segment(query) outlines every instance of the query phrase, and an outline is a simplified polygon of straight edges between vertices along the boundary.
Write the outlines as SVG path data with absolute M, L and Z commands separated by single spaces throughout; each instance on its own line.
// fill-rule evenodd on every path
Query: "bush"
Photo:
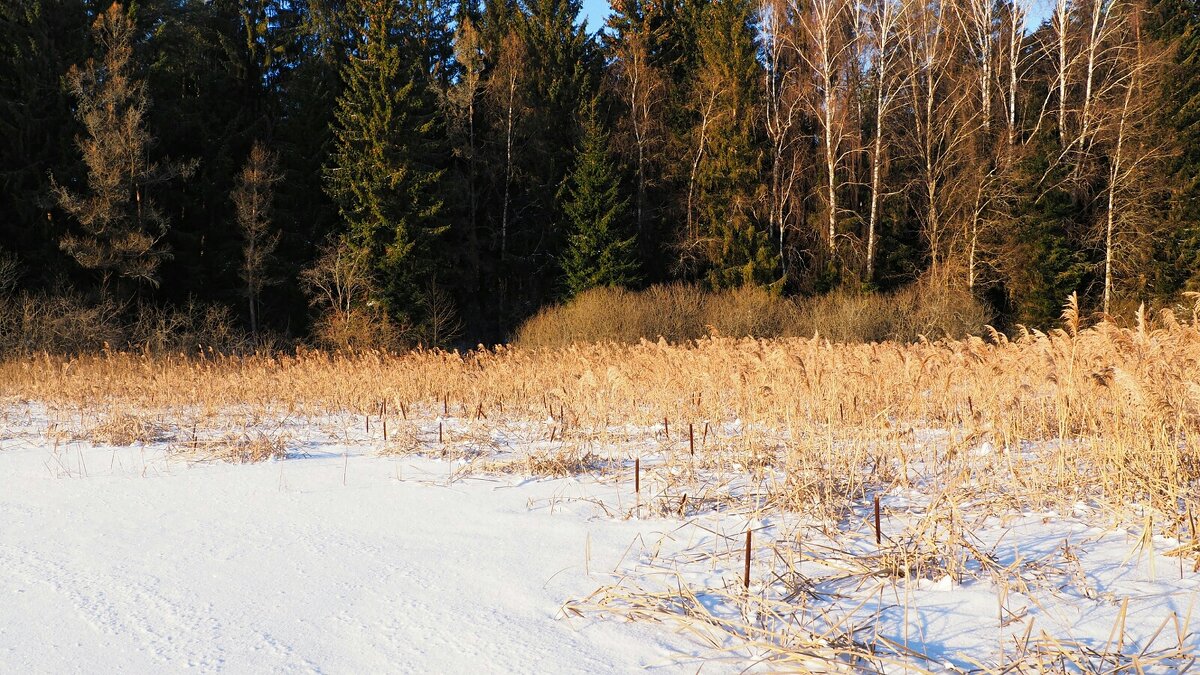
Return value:
M 759 287 L 745 286 L 738 289 L 708 295 L 704 304 L 705 325 L 718 334 L 733 337 L 751 337 L 764 338 L 795 335 L 799 316 L 796 303 L 779 297 Z
M 576 342 L 605 342 L 634 343 L 642 338 L 655 339 L 662 337 L 672 342 L 680 342 L 704 335 L 703 312 L 706 297 L 698 290 L 684 285 L 655 286 L 643 292 L 637 293 L 618 288 L 600 287 L 583 292 L 568 303 L 544 308 L 517 330 L 516 341 L 522 345 L 545 346 L 560 346 Z
M 248 334 L 236 327 L 236 322 L 229 308 L 222 305 L 201 305 L 191 301 L 182 307 L 166 307 L 144 304 L 138 306 L 128 330 L 128 345 L 156 353 L 171 352 L 188 352 L 207 347 L 222 351 L 241 351 L 251 344 Z
M 988 307 L 964 289 L 947 287 L 924 279 L 913 284 L 888 294 L 870 294 L 839 290 L 800 302 L 801 325 L 800 334 L 807 335 L 817 334 L 836 342 L 866 342 L 890 340 L 910 343 L 924 336 L 929 339 L 952 338 L 981 334 L 994 316 Z
M 595 288 L 580 295 L 567 304 L 547 307 L 519 327 L 514 340 L 523 346 L 559 346 L 579 342 L 605 342 L 632 343 L 645 339 L 681 343 L 714 333 L 731 337 L 810 337 L 816 334 L 836 342 L 914 341 L 923 336 L 933 339 L 982 333 L 992 316 L 987 307 L 968 292 L 923 280 L 890 294 L 875 294 L 838 290 L 825 295 L 793 300 L 780 298 L 760 288 L 750 287 L 708 294 L 695 287 L 679 284 L 655 286 L 638 293 L 615 288 Z
M 401 348 L 405 331 L 398 329 L 383 312 L 364 309 L 352 309 L 347 311 L 327 310 L 315 323 L 313 329 L 313 339 L 318 346 L 327 349 L 355 352 L 359 351 L 381 349 L 389 351 L 397 350 Z
M 120 346 L 124 341 L 124 334 L 119 321 L 120 308 L 113 302 L 88 303 L 75 294 L 49 295 L 23 293 L 18 295 L 0 298 L 0 353 L 28 353 L 44 351 L 54 353 L 74 353 L 98 351 L 108 346 Z
M 117 349 L 134 348 L 158 353 L 184 351 L 189 352 L 205 347 L 227 352 L 242 350 L 252 346 L 246 334 L 238 328 L 230 310 L 225 306 L 191 303 L 179 308 L 141 304 L 131 312 L 110 298 L 91 303 L 75 293 L 39 294 L 23 293 L 8 297 L 0 296 L 0 353 L 22 353 L 43 352 L 65 354 L 95 352 L 107 348 Z

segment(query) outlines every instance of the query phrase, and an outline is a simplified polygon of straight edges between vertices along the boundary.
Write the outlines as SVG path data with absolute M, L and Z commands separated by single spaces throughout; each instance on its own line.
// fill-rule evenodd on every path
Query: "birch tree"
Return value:
M 900 100 L 904 84 L 900 76 L 903 53 L 899 46 L 906 5 L 900 0 L 871 0 L 865 13 L 864 35 L 866 64 L 871 76 L 873 89 L 872 108 L 873 127 L 870 148 L 870 177 L 866 251 L 864 276 L 868 283 L 874 279 L 881 202 L 884 195 L 883 166 L 889 143 L 885 140 L 885 131 Z
M 914 184 L 917 201 L 917 216 L 929 253 L 929 268 L 936 274 L 945 261 L 948 224 L 954 215 L 952 211 L 961 201 L 952 198 L 951 191 L 963 185 L 955 182 L 952 173 L 978 121 L 969 111 L 967 90 L 956 78 L 955 57 L 958 50 L 957 33 L 949 23 L 945 4 L 931 3 L 914 3 L 905 14 L 905 50 L 907 57 L 908 102 L 913 113 L 911 128 L 907 130 L 909 151 L 918 167 Z
M 830 259 L 836 257 L 839 215 L 841 210 L 838 199 L 839 171 L 847 151 L 845 145 L 850 134 L 849 121 L 851 94 L 849 86 L 849 70 L 855 66 L 851 57 L 853 53 L 852 8 L 848 0 L 811 0 L 800 7 L 805 48 L 799 53 L 808 65 L 814 81 L 814 95 L 811 99 L 811 113 L 818 122 L 820 154 L 824 176 L 823 199 L 825 207 L 825 222 L 822 237 Z
M 769 144 L 768 221 L 770 231 L 777 236 L 778 251 L 785 276 L 788 272 L 787 235 L 798 209 L 802 209 L 797 192 L 800 175 L 803 169 L 801 139 L 807 80 L 803 64 L 797 55 L 803 49 L 795 6 L 784 0 L 765 0 L 760 10 L 762 31 L 762 55 L 764 84 L 763 109 L 765 130 Z
M 636 3 L 620 3 L 613 8 L 621 12 L 621 20 L 609 49 L 614 59 L 612 70 L 615 90 L 623 105 L 624 113 L 621 128 L 632 142 L 632 160 L 635 182 L 634 219 L 638 236 L 645 236 L 651 207 L 648 198 L 654 161 L 659 155 L 662 145 L 662 111 L 666 90 L 666 82 L 652 60 L 650 28 L 643 15 L 632 6 Z
M 1116 284 L 1119 277 L 1146 272 L 1142 264 L 1152 256 L 1148 254 L 1158 236 L 1153 205 L 1150 200 L 1163 189 L 1154 185 L 1150 168 L 1164 155 L 1161 141 L 1151 136 L 1154 132 L 1151 92 L 1155 90 L 1153 79 L 1158 70 L 1156 58 L 1144 46 L 1140 20 L 1135 6 L 1128 6 L 1129 19 L 1120 19 L 1128 27 L 1122 36 L 1115 38 L 1120 46 L 1115 49 L 1117 64 L 1111 75 L 1113 82 L 1106 87 L 1120 91 L 1120 96 L 1110 108 L 1098 111 L 1094 125 L 1099 127 L 1100 141 L 1107 155 L 1107 168 L 1103 225 L 1103 280 L 1102 311 L 1109 313 L 1116 298 Z M 1114 24 L 1118 19 L 1111 17 L 1107 21 Z

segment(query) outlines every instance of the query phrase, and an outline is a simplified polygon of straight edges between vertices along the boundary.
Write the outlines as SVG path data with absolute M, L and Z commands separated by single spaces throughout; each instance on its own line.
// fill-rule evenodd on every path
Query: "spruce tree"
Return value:
M 1177 151 L 1168 158 L 1163 184 L 1169 187 L 1170 196 L 1164 205 L 1164 218 L 1176 235 L 1155 250 L 1159 263 L 1157 284 L 1159 293 L 1170 294 L 1182 287 L 1193 291 L 1200 290 L 1200 0 L 1157 0 L 1150 3 L 1147 24 L 1148 31 L 1166 50 L 1166 61 L 1161 80 L 1159 123 L 1169 134 L 1170 146 Z
M 1067 179 L 1070 167 L 1063 163 L 1051 164 L 1055 156 L 1052 135 L 1044 131 L 1029 142 L 1027 153 L 1013 169 L 1011 192 L 1017 196 L 1010 213 L 1009 226 L 1004 229 L 1002 248 L 1007 289 L 1014 306 L 1016 321 L 1031 326 L 1047 328 L 1057 321 L 1065 298 L 1082 289 L 1091 266 L 1084 250 L 1070 235 L 1071 230 L 1079 229 L 1079 220 L 1085 218 L 1085 209 L 1073 193 Z
M 421 294 L 435 269 L 432 259 L 435 239 L 445 231 L 439 188 L 442 172 L 431 166 L 438 150 L 435 106 L 418 59 L 405 53 L 396 37 L 401 8 L 385 0 L 359 0 L 357 25 L 363 32 L 343 74 L 344 90 L 337 102 L 333 130 L 335 148 L 325 171 L 327 193 L 337 205 L 346 227 L 345 242 L 363 255 L 376 284 L 375 301 L 402 325 L 414 326 L 420 322 Z
M 694 94 L 694 106 L 700 121 L 696 132 L 700 161 L 694 174 L 696 230 L 704 260 L 706 282 L 715 289 L 748 285 L 779 285 L 779 260 L 764 229 L 759 226 L 757 209 L 762 201 L 763 184 L 759 174 L 762 158 L 762 144 L 757 112 L 760 86 L 760 66 L 757 60 L 753 9 L 748 0 L 716 0 L 705 8 L 699 36 L 700 64 Z
M 79 156 L 75 143 L 76 124 L 71 97 L 62 85 L 62 75 L 73 64 L 83 61 L 88 50 L 88 19 L 83 0 L 37 0 L 22 2 L 0 2 L 0 65 L 0 214 L 0 241 L 8 251 L 24 260 L 29 272 L 26 281 L 48 283 L 61 273 L 64 261 L 59 246 L 64 219 L 47 219 L 45 196 L 49 189 L 49 173 L 68 183 L 75 172 Z
M 600 124 L 593 101 L 584 119 L 582 141 L 578 151 L 574 168 L 568 179 L 566 200 L 563 209 L 566 220 L 567 246 L 562 261 L 566 294 L 571 297 L 591 288 L 602 286 L 628 286 L 637 282 L 638 270 L 635 236 L 626 236 L 628 201 L 620 196 L 620 180 L 608 147 L 609 135 Z
M 526 188 L 521 196 L 527 215 L 514 231 L 512 251 L 520 267 L 510 271 L 516 277 L 528 272 L 529 277 L 521 283 L 525 288 L 524 298 L 513 298 L 525 306 L 515 308 L 520 312 L 531 310 L 554 295 L 560 256 L 565 244 L 564 233 L 553 226 L 563 220 L 562 187 L 573 166 L 574 152 L 579 143 L 577 116 L 594 94 L 599 78 L 600 61 L 594 41 L 579 21 L 582 4 L 579 0 L 524 0 L 522 5 L 526 12 L 519 24 L 519 36 L 523 43 L 526 70 L 525 83 L 529 106 L 526 160 L 517 166 Z

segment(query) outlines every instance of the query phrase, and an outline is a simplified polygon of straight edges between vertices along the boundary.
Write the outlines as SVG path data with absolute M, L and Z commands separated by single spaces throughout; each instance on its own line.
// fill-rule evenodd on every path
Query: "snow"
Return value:
M 931 497 L 916 488 L 882 494 L 884 545 L 876 546 L 868 503 L 832 527 L 786 513 L 689 507 L 688 517 L 661 517 L 649 507 L 660 485 L 653 445 L 642 454 L 644 497 L 634 500 L 626 475 L 549 479 L 481 474 L 464 457 L 380 456 L 381 443 L 361 430 L 361 419 L 273 420 L 257 416 L 252 424 L 288 435 L 289 458 L 257 464 L 188 461 L 172 451 L 166 438 L 125 447 L 97 445 L 64 427 L 62 416 L 34 402 L 0 405 L 0 672 L 155 672 L 187 669 L 230 672 L 740 672 L 772 652 L 724 626 L 751 626 L 776 635 L 848 634 L 861 642 L 894 645 L 922 669 L 946 673 L 998 667 L 1034 649 L 1074 645 L 1081 655 L 1120 652 L 1148 672 L 1176 672 L 1188 666 L 1200 643 L 1191 624 L 1200 589 L 1192 558 L 1165 557 L 1182 543 L 1159 535 L 1146 539 L 1140 527 L 1080 502 L 1062 513 L 1036 508 L 1000 513 L 963 503 L 964 536 L 991 561 L 967 560 L 956 574 L 937 568 L 907 579 L 880 574 L 881 560 L 919 524 Z M 511 452 L 516 428 L 472 430 L 462 420 L 430 416 L 422 434 L 478 434 L 494 452 Z M 691 592 L 711 623 L 688 621 L 675 603 L 634 622 L 624 610 L 658 594 L 676 595 Z M 755 531 L 750 591 L 742 591 L 744 532 Z M 784 667 L 846 669 L 818 658 Z M 549 445 L 531 430 L 526 445 L 535 450 Z M 656 430 L 629 430 L 627 438 L 652 437 Z
M 57 477 L 47 469 L 49 450 L 7 440 L 0 447 L 0 672 L 157 672 L 190 668 L 236 672 L 609 672 L 678 666 L 694 647 L 661 627 L 601 618 L 563 620 L 559 609 L 567 599 L 592 592 L 634 537 L 649 530 L 635 523 L 567 518 L 528 512 L 527 500 L 552 497 L 556 485 L 475 480 L 446 484 L 445 462 L 375 458 L 354 447 L 343 465 L 342 448 L 329 448 L 326 456 L 255 465 L 188 465 L 148 456 L 143 478 L 140 450 L 76 447 L 63 460 L 67 466 L 82 460 L 88 476 Z M 585 553 L 590 550 L 592 576 L 585 573 Z

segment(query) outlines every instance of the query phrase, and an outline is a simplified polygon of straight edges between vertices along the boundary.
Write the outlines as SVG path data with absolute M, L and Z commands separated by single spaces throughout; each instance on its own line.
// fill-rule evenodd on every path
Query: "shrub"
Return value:
M 964 289 L 946 286 L 926 280 L 920 281 L 888 294 L 872 294 L 839 289 L 825 295 L 799 301 L 798 334 L 808 336 L 816 334 L 836 342 L 875 342 L 887 340 L 912 342 L 923 336 L 929 339 L 954 338 L 981 334 L 993 317 L 987 306 Z
M 750 286 L 711 294 L 683 284 L 655 286 L 639 293 L 613 288 L 597 288 L 581 294 L 569 303 L 544 308 L 518 329 L 514 341 L 524 346 L 558 346 L 582 342 L 634 343 L 643 339 L 680 343 L 714 334 L 732 337 L 810 337 L 816 334 L 836 342 L 915 341 L 922 335 L 930 339 L 980 334 L 992 317 L 986 306 L 968 292 L 923 280 L 890 294 L 871 294 L 840 289 L 824 295 L 795 300 L 780 298 L 763 289 Z
M 773 337 L 794 335 L 799 317 L 795 303 L 781 298 L 759 287 L 745 286 L 740 288 L 708 295 L 704 303 L 704 324 L 718 334 L 733 337 Z
M 44 352 L 60 354 L 74 354 L 100 351 L 106 347 L 115 349 L 134 348 L 156 353 L 190 351 L 206 347 L 226 352 L 243 350 L 252 345 L 246 334 L 238 328 L 230 310 L 222 305 L 202 305 L 191 302 L 181 308 L 141 304 L 131 312 L 112 299 L 89 301 L 76 294 L 23 294 L 0 298 L 0 353 L 23 353 Z
M 346 311 L 326 311 L 315 323 L 313 329 L 313 338 L 316 344 L 322 348 L 352 352 L 377 349 L 392 350 L 400 349 L 403 331 L 397 329 L 384 312 L 365 309 L 351 309 Z
M 207 347 L 221 351 L 237 351 L 248 347 L 251 342 L 248 335 L 237 327 L 232 313 L 228 307 L 220 305 L 202 305 L 192 301 L 178 308 L 144 304 L 138 306 L 129 327 L 128 345 L 156 353 L 173 352 L 188 352 Z
M 704 335 L 705 294 L 693 288 L 680 285 L 654 287 L 639 293 L 608 287 L 593 288 L 578 295 L 568 303 L 544 308 L 517 330 L 516 341 L 524 345 L 545 346 L 560 346 L 576 342 L 605 342 L 634 343 L 643 338 L 654 339 L 661 337 L 672 342 L 681 342 Z
M 11 297 L 0 297 L 0 352 L 26 354 L 40 351 L 69 354 L 102 350 L 106 346 L 120 346 L 126 338 L 119 321 L 120 307 L 111 301 L 90 304 L 75 294 L 50 295 L 22 293 Z

